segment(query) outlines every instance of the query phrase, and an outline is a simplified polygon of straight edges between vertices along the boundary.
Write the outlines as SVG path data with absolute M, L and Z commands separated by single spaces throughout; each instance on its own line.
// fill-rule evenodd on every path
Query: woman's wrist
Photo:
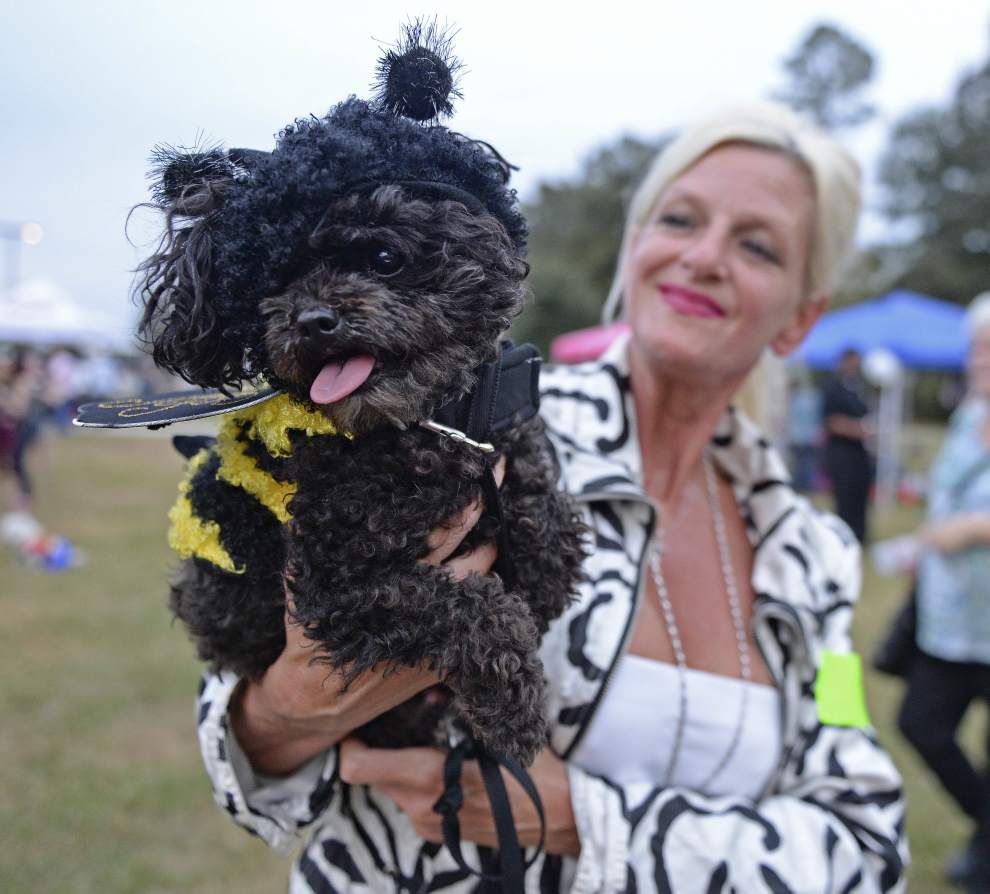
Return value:
M 564 856 L 578 857 L 582 851 L 573 807 L 571 785 L 566 763 L 548 750 L 537 759 L 540 765 L 539 788 L 544 807 L 547 824 L 545 846 L 547 853 Z
M 570 815 L 569 821 L 557 828 L 547 830 L 545 849 L 547 853 L 562 856 L 578 857 L 581 852 L 581 845 L 572 810 L 569 806 L 567 811 Z
M 298 717 L 287 712 L 270 682 L 263 678 L 257 681 L 243 680 L 232 695 L 229 708 L 232 731 L 240 747 L 254 770 L 260 774 L 276 776 L 288 775 L 317 755 L 332 747 L 346 735 L 349 730 L 338 730 L 330 718 Z
M 990 514 L 974 512 L 972 513 L 961 513 L 930 524 L 922 533 L 922 539 L 927 545 L 947 553 L 957 552 L 970 547 L 990 545 Z

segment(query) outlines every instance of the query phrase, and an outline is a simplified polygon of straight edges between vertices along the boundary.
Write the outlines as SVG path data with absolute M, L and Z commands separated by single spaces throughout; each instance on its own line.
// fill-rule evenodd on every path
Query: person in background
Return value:
M 14 487 L 14 483 L 8 484 L 8 477 L 13 481 L 14 453 L 16 430 L 16 420 L 9 407 L 16 360 L 13 351 L 6 349 L 0 349 L 0 477 L 5 492 L 3 496 L 4 503 L 13 502 L 6 493 L 8 487 Z
M 873 478 L 873 461 L 865 443 L 872 435 L 872 426 L 866 399 L 866 386 L 861 373 L 861 355 L 856 349 L 848 348 L 842 353 L 837 371 L 825 389 L 823 407 L 826 434 L 825 453 L 825 467 L 833 488 L 836 514 L 848 525 L 861 544 L 866 541 L 868 497 Z
M 932 467 L 929 488 L 928 521 L 920 536 L 925 546 L 917 569 L 917 655 L 913 658 L 898 723 L 902 732 L 975 827 L 968 848 L 949 863 L 948 874 L 953 881 L 964 884 L 970 892 L 990 893 L 990 792 L 987 771 L 975 768 L 955 739 L 965 712 L 975 700 L 990 704 L 990 293 L 983 293 L 972 302 L 967 317 L 970 338 L 966 396 L 951 418 L 948 434 Z
M 805 493 L 814 491 L 818 472 L 820 443 L 822 432 L 822 396 L 812 381 L 809 371 L 806 366 L 795 366 L 790 372 L 791 388 L 789 398 L 787 422 L 787 440 L 790 451 L 793 483 L 796 490 Z
M 79 368 L 81 355 L 78 350 L 68 346 L 62 346 L 54 350 L 49 356 L 46 362 L 46 376 L 47 380 L 43 399 L 49 409 L 51 419 L 56 429 L 63 434 L 70 430 L 73 416 L 76 409 L 76 399 L 79 394 Z
M 9 510 L 31 512 L 33 488 L 28 466 L 28 455 L 41 433 L 42 425 L 48 411 L 43 399 L 46 383 L 44 362 L 41 356 L 31 348 L 22 347 L 16 350 L 7 375 L 7 382 L 0 396 L 0 408 L 12 426 L 13 431 L 9 462 L 12 473 L 10 492 L 7 500 Z

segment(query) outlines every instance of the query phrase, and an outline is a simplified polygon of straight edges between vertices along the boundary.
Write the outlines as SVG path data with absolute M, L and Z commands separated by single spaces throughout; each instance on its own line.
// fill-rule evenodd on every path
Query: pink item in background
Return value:
M 620 321 L 609 325 L 592 327 L 562 334 L 551 342 L 549 352 L 551 361 L 565 363 L 577 363 L 596 359 L 604 353 L 616 338 L 629 331 L 628 323 Z

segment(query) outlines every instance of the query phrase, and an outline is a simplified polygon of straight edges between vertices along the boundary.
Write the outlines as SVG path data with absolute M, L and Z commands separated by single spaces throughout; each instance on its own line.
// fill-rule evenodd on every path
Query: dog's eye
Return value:
M 395 252 L 387 248 L 376 248 L 371 250 L 370 265 L 373 271 L 381 275 L 386 276 L 392 275 L 400 271 L 403 266 L 402 258 Z

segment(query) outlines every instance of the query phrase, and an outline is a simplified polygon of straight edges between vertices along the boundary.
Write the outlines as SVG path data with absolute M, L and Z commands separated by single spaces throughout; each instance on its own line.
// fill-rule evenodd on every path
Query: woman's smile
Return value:
M 725 310 L 712 298 L 705 294 L 680 285 L 669 283 L 661 283 L 657 288 L 662 298 L 668 306 L 677 313 L 683 315 L 704 318 L 720 318 L 726 316 Z

